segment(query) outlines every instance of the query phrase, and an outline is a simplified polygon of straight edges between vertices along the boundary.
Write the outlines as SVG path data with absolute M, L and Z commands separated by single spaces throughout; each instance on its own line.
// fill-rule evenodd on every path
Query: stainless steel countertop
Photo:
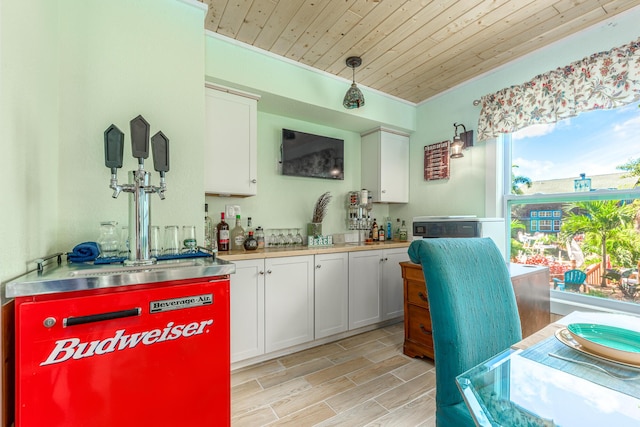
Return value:
M 156 264 L 143 266 L 124 266 L 120 264 L 95 265 L 88 263 L 64 263 L 58 266 L 46 266 L 43 271 L 33 271 L 6 283 L 5 296 L 9 298 L 104 288 L 197 278 L 227 275 L 235 273 L 235 264 L 223 260 L 208 258 L 194 258 L 167 261 L 160 261 Z

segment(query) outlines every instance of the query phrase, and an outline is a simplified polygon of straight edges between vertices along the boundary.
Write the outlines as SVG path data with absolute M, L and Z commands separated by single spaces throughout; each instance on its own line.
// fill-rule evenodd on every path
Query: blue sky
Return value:
M 515 175 L 525 176 L 535 181 L 551 179 L 573 177 L 578 178 L 582 172 L 588 176 L 620 172 L 616 167 L 640 156 L 640 109 L 637 102 L 614 110 L 597 110 L 584 113 L 556 124 L 531 126 L 513 134 L 513 145 L 512 164 L 519 166 L 514 171 Z

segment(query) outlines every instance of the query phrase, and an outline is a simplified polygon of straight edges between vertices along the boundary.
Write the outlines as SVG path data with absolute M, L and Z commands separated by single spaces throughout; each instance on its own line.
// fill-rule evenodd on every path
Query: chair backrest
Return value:
M 564 281 L 566 285 L 566 283 L 573 284 L 583 284 L 585 281 L 587 276 L 585 272 L 581 271 L 582 270 L 572 269 L 574 270 L 569 270 L 564 273 Z
M 436 403 L 438 407 L 453 405 L 463 401 L 455 382 L 456 376 L 499 353 L 522 339 L 521 326 L 510 275 L 500 251 L 490 238 L 442 238 L 417 240 L 411 243 L 408 251 L 411 260 L 422 265 L 429 299 L 435 355 L 436 379 Z

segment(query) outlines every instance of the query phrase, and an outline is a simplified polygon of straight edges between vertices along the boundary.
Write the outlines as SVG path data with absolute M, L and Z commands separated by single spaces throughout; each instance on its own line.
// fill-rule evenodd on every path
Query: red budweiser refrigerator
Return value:
M 205 426 L 229 426 L 230 421 L 229 276 L 223 276 L 149 284 L 16 297 L 16 427 L 46 427 Z

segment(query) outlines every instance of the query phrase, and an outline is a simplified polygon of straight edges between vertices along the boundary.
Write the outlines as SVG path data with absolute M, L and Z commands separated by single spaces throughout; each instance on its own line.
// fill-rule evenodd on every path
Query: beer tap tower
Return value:
M 144 169 L 144 161 L 149 155 L 149 146 L 150 124 L 140 115 L 130 121 L 132 156 L 138 159 L 138 170 L 129 171 L 129 184 L 118 184 L 117 175 L 117 169 L 122 168 L 123 160 L 124 134 L 113 124 L 106 129 L 104 133 L 105 166 L 111 170 L 110 188 L 114 190 L 112 197 L 117 198 L 122 191 L 132 194 L 129 200 L 129 257 L 124 261 L 124 265 L 148 265 L 156 263 L 156 259 L 150 256 L 150 207 L 149 194 L 156 193 L 164 201 L 166 188 L 165 173 L 169 171 L 169 140 L 160 130 L 150 139 L 153 152 L 154 169 L 160 174 L 159 186 L 150 185 L 150 173 Z

